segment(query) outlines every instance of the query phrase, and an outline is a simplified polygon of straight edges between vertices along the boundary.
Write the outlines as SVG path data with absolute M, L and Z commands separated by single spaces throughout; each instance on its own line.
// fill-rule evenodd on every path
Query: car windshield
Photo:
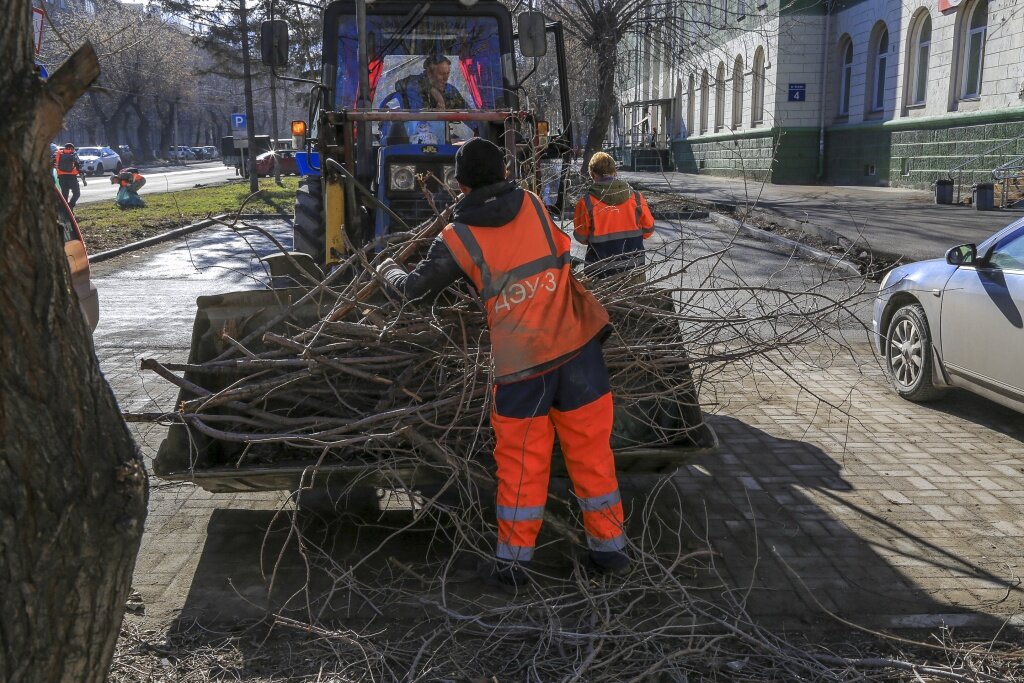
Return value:
M 100 156 L 100 148 L 92 147 L 84 147 L 82 148 L 78 148 L 77 152 L 79 156 Z

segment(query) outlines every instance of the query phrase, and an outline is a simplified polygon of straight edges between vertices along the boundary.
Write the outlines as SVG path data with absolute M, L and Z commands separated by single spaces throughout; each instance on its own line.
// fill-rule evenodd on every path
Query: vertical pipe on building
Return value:
M 819 83 L 819 129 L 818 152 L 818 166 L 816 179 L 820 181 L 825 176 L 825 118 L 827 75 L 829 70 L 829 61 L 828 57 L 830 24 L 832 5 L 832 0 L 827 0 L 824 4 L 826 15 L 822 44 L 823 48 L 822 70 Z

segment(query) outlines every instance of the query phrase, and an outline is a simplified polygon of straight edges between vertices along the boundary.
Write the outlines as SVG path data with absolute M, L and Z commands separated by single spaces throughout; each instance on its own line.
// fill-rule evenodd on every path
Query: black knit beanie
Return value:
M 462 145 L 455 156 L 455 176 L 458 181 L 472 190 L 504 180 L 506 171 L 505 166 L 505 154 L 504 150 L 488 140 L 477 137 L 471 139 Z

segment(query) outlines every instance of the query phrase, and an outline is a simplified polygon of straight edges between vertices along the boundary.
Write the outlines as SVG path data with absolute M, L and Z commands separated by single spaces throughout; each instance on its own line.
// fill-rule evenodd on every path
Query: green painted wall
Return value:
M 1024 108 L 964 115 L 897 120 L 827 128 L 825 144 L 826 157 L 824 182 L 840 185 L 890 186 L 929 189 L 937 178 L 945 178 L 953 167 L 967 163 L 957 174 L 962 185 L 992 181 L 992 169 L 1007 161 L 1024 156 Z M 734 134 L 729 133 L 692 140 L 675 140 L 672 146 L 674 162 L 678 171 L 729 177 L 741 176 L 781 184 L 812 183 L 823 182 L 818 176 L 818 130 L 811 128 L 783 128 Z
M 672 148 L 676 170 L 688 173 L 702 173 L 726 177 L 743 177 L 783 184 L 815 182 L 817 153 L 817 132 L 804 129 L 782 129 L 760 132 L 720 135 L 710 139 L 674 141 Z

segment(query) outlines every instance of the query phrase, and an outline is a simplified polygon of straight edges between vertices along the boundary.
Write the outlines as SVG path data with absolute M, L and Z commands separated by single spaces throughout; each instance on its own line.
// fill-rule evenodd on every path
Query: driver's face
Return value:
M 451 70 L 451 65 L 443 61 L 442 63 L 434 65 L 428 68 L 428 76 L 435 86 L 442 88 L 446 85 L 449 79 Z

